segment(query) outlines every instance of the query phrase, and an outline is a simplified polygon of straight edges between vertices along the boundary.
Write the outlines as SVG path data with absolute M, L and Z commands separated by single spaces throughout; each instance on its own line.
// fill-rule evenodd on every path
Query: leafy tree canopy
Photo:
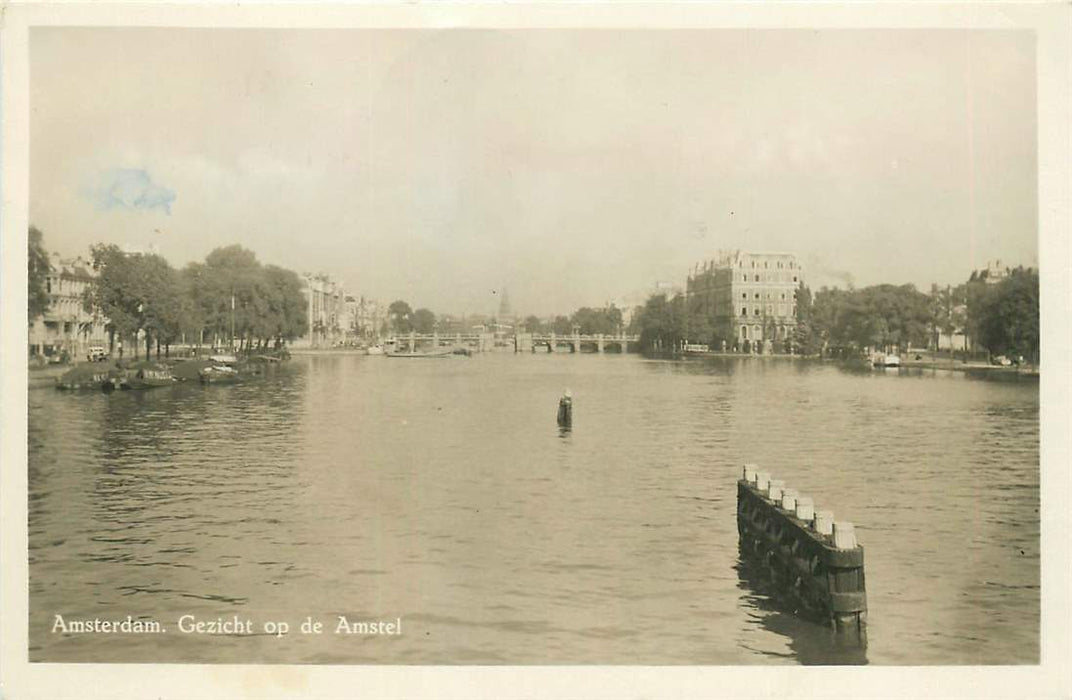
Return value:
M 388 319 L 393 329 L 398 333 L 409 333 L 414 330 L 413 323 L 413 313 L 409 304 L 403 300 L 396 300 L 389 305 L 388 310 Z
M 434 313 L 426 308 L 418 308 L 412 315 L 412 323 L 413 329 L 416 333 L 427 334 L 433 333 L 436 329 L 436 318 Z
M 47 252 L 43 243 L 43 233 L 32 224 L 29 228 L 28 247 L 28 316 L 31 320 L 36 317 L 42 315 L 48 310 L 50 302 L 46 286 L 46 279 L 50 269 L 50 264 Z
M 989 285 L 981 278 L 969 283 L 967 306 L 968 326 L 972 336 L 993 354 L 1022 355 L 1036 360 L 1039 356 L 1040 328 L 1039 293 L 1039 279 L 1037 271 L 1031 269 L 1017 268 L 999 282 Z

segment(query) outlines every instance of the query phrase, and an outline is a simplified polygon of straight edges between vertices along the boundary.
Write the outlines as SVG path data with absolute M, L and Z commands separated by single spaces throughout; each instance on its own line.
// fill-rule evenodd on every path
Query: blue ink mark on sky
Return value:
M 172 202 L 177 198 L 174 191 L 153 182 L 147 171 L 143 169 L 114 169 L 104 173 L 100 187 L 95 194 L 98 208 L 107 210 L 117 208 L 146 211 L 159 209 L 170 215 Z

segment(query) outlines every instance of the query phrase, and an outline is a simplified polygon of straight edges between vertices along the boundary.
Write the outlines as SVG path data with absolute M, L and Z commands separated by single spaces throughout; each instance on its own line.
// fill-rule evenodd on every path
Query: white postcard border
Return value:
M 860 698 L 877 697 L 1069 697 L 1072 693 L 1070 641 L 1070 551 L 1072 476 L 1069 422 L 1072 375 L 1069 370 L 1072 251 L 1070 243 L 1070 123 L 1070 6 L 1066 3 L 879 3 L 846 3 L 482 4 L 440 3 L 313 5 L 305 2 L 279 5 L 26 4 L 10 4 L 4 12 L 2 43 L 2 215 L 0 245 L 2 256 L 2 338 L 0 491 L 2 498 L 2 623 L 0 627 L 0 695 L 13 698 L 330 697 L 707 697 L 711 696 Z M 26 395 L 26 238 L 28 206 L 28 27 L 44 25 L 115 26 L 443 28 L 471 27 L 744 28 L 885 28 L 1018 29 L 1036 32 L 1038 43 L 1039 222 L 1044 372 L 1040 385 L 1042 457 L 1041 489 L 1042 571 L 1041 665 L 1019 667 L 872 667 L 868 668 L 556 666 L 487 667 L 125 664 L 27 664 L 28 574 L 27 552 Z

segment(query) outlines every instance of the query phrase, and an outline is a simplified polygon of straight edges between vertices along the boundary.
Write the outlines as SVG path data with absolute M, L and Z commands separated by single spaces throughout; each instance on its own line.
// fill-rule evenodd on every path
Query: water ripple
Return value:
M 1040 602 L 1038 383 L 995 383 L 950 376 L 842 371 L 835 366 L 787 361 L 654 362 L 634 357 L 488 354 L 465 361 L 421 364 L 352 356 L 296 358 L 286 370 L 254 384 L 82 395 L 36 390 L 29 394 L 30 655 L 34 661 L 157 661 L 355 663 L 640 663 L 644 664 L 853 663 L 904 664 L 1037 663 Z M 824 630 L 783 611 L 737 556 L 735 481 L 744 462 L 758 463 L 855 526 L 868 555 L 869 632 L 867 650 L 843 648 Z M 112 612 L 172 621 L 187 613 L 213 619 L 236 611 L 259 620 L 316 617 L 333 626 L 337 614 L 365 620 L 403 618 L 403 635 L 373 639 L 237 637 L 202 639 L 169 634 L 160 644 L 110 642 L 108 646 L 48 633 L 50 615 Z M 562 436 L 550 417 L 565 386 L 575 394 L 575 429 Z

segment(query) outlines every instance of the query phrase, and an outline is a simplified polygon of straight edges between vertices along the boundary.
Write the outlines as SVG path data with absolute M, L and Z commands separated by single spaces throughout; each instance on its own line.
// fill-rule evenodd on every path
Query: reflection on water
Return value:
M 813 620 L 803 619 L 794 613 L 794 607 L 756 566 L 752 559 L 743 555 L 736 566 L 742 591 L 747 595 L 749 604 L 754 608 L 751 618 L 764 629 L 787 640 L 788 652 L 772 652 L 756 651 L 771 656 L 772 660 L 783 659 L 790 662 L 808 665 L 864 665 L 868 663 L 866 651 L 867 643 L 866 627 L 861 633 L 855 630 L 838 632 L 832 627 Z
M 284 371 L 254 383 L 229 386 L 179 386 L 144 392 L 63 394 L 41 388 L 29 395 L 30 659 L 34 660 L 358 663 L 872 664 L 1031 663 L 1038 662 L 1039 571 L 1038 382 L 983 382 L 960 373 L 856 370 L 790 360 L 647 361 L 634 356 L 489 354 L 432 363 L 345 355 L 298 357 Z M 852 523 L 866 550 L 869 612 L 867 649 L 786 611 L 738 557 L 735 502 L 740 463 L 757 462 Z M 238 614 L 256 621 L 319 619 L 333 632 L 337 619 L 403 619 L 401 636 L 294 635 L 206 636 L 179 634 L 175 621 L 185 613 L 207 620 Z M 171 630 L 160 636 L 51 634 L 54 616 L 157 619 Z M 559 429 L 552 415 L 565 386 L 573 393 L 573 430 Z

